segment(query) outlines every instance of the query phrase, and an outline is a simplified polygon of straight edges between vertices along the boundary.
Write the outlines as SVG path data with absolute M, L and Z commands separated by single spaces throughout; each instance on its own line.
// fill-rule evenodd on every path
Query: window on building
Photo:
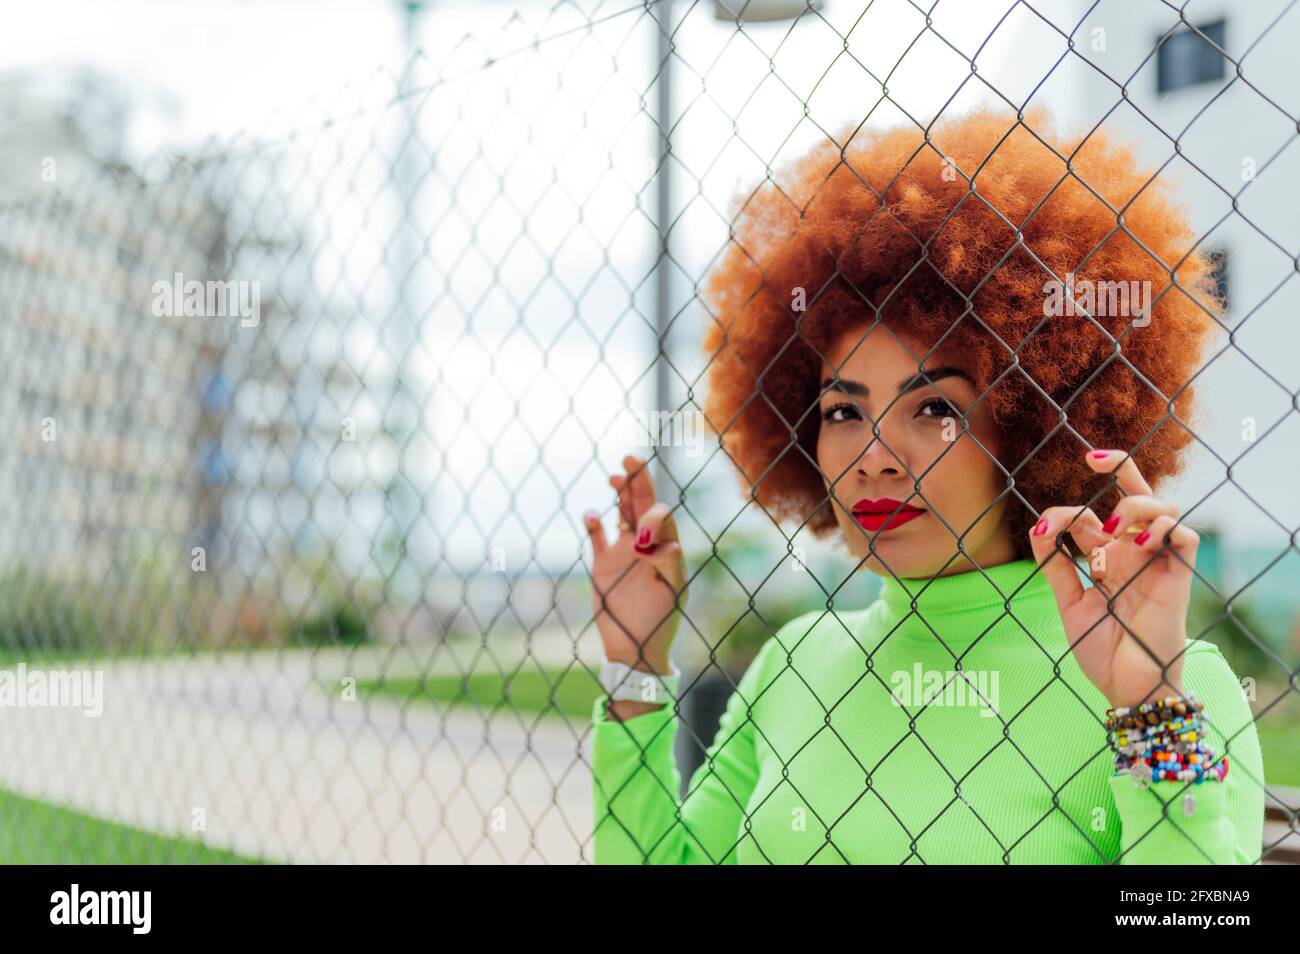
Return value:
M 1226 59 L 1207 39 L 1220 48 L 1225 48 L 1225 20 L 1218 21 L 1197 25 L 1195 30 L 1184 27 L 1171 35 L 1159 46 L 1157 57 L 1157 70 L 1158 92 L 1164 93 L 1201 83 L 1222 80 L 1226 73 Z

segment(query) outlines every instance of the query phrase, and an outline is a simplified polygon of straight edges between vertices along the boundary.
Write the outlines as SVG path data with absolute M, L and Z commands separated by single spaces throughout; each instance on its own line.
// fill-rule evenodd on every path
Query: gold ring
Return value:
M 631 525 L 625 520 L 620 518 L 618 525 L 618 530 L 627 530 L 631 529 Z
M 1138 523 L 1127 528 L 1125 532 L 1128 534 L 1135 535 L 1142 533 L 1147 529 L 1147 524 L 1143 523 Z

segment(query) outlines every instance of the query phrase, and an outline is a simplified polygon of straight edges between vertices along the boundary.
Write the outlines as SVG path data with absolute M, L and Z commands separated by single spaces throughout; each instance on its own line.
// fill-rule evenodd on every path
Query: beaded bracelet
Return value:
M 1170 751 L 1186 753 L 1211 753 L 1208 744 L 1204 739 L 1199 739 L 1171 742 L 1150 739 L 1128 744 L 1112 744 L 1112 750 L 1128 756 L 1144 755 L 1154 751 Z
M 1172 695 L 1133 707 L 1120 707 L 1107 710 L 1106 726 L 1108 739 L 1114 755 L 1115 775 L 1129 774 L 1135 785 L 1143 786 L 1152 781 L 1183 781 L 1197 784 L 1207 781 L 1223 781 L 1228 771 L 1228 761 L 1226 756 L 1216 762 L 1213 751 L 1204 735 L 1202 719 L 1204 704 L 1189 692 L 1184 696 Z M 1185 814 L 1190 815 L 1195 812 L 1195 799 L 1188 793 L 1183 804 Z
M 1177 717 L 1149 725 L 1109 728 L 1109 732 L 1117 737 L 1122 736 L 1129 739 L 1138 739 L 1189 730 L 1193 730 L 1200 725 L 1201 720 L 1199 716 Z
M 1112 708 L 1107 711 L 1107 729 L 1134 729 L 1152 727 L 1203 711 L 1204 704 L 1193 693 L 1188 692 L 1185 696 L 1172 695 L 1133 707 Z

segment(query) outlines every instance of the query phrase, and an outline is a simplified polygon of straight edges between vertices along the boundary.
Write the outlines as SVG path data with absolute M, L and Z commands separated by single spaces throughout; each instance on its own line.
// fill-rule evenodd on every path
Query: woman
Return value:
M 658 501 L 643 460 L 630 456 L 610 482 L 619 495 L 622 531 L 613 543 L 589 511 L 594 606 L 607 660 L 629 667 L 642 696 L 598 700 L 593 712 L 594 853 L 597 863 L 1251 863 L 1261 856 L 1263 767 L 1251 712 L 1236 678 L 1213 644 L 1188 640 L 1187 615 L 1198 537 L 1151 485 L 1177 472 L 1190 435 L 1191 387 L 1218 311 L 1210 269 L 1183 216 L 1129 154 L 1096 133 L 1080 142 L 1046 134 L 1042 112 L 1017 125 L 982 111 L 928 131 L 894 130 L 815 150 L 738 210 L 734 239 L 704 289 L 710 312 L 708 421 L 739 470 L 744 491 L 774 516 L 841 539 L 858 567 L 883 577 L 878 599 L 853 610 L 852 577 L 826 609 L 786 622 L 764 646 L 733 693 L 707 756 L 679 804 L 673 695 L 663 687 L 688 577 L 671 507 Z

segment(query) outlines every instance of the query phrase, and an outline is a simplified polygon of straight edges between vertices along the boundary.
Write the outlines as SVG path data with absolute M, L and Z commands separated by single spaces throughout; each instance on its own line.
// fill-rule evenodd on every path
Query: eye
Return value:
M 917 411 L 924 416 L 940 419 L 947 417 L 959 418 L 963 416 L 945 400 L 940 398 L 935 398 L 924 401 Z M 932 414 L 923 414 L 928 409 L 934 409 Z
M 857 409 L 854 405 L 847 403 L 839 403 L 823 410 L 821 416 L 821 420 L 836 423 L 854 419 L 859 419 L 861 416 Z M 843 417 L 837 416 L 841 411 L 851 415 L 851 417 Z

